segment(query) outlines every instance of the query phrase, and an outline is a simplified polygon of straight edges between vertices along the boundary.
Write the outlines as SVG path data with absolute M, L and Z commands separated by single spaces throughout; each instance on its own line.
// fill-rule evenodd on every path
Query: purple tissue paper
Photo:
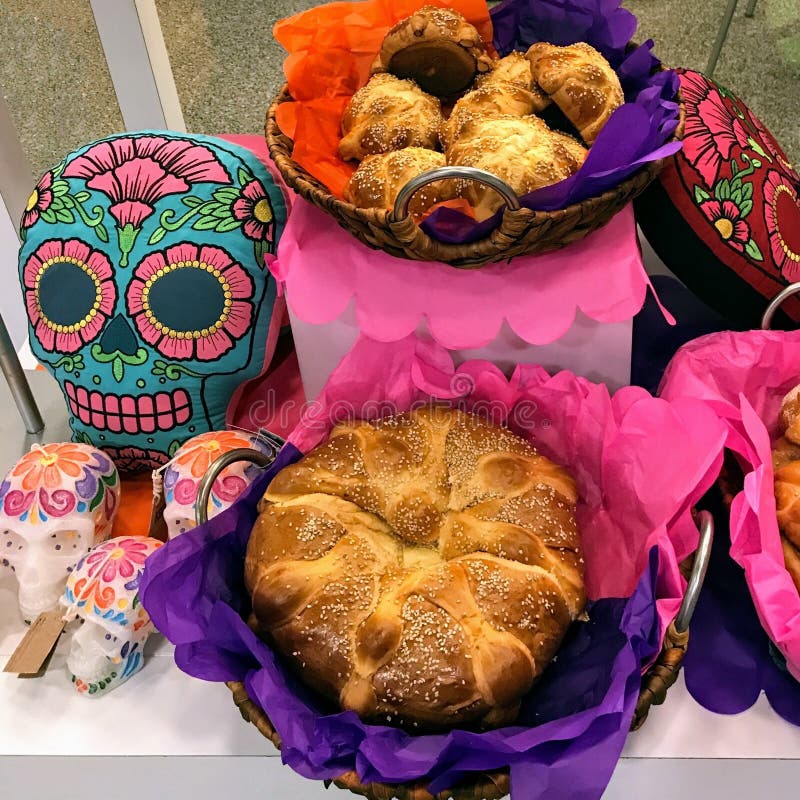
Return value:
M 701 706 L 720 714 L 737 714 L 751 707 L 763 691 L 773 710 L 790 723 L 800 727 L 800 684 L 790 675 L 780 654 L 771 643 L 758 618 L 742 568 L 730 557 L 729 512 L 716 497 L 717 506 L 714 510 L 716 530 L 709 569 L 692 623 L 692 646 L 688 649 L 684 663 L 684 674 L 688 691 Z

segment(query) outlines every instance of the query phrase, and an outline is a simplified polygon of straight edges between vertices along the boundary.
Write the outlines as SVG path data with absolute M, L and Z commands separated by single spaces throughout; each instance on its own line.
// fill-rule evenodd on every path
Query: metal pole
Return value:
M 755 13 L 756 6 L 757 0 L 749 0 L 749 2 L 745 12 L 745 17 L 749 18 L 753 18 Z
M 716 67 L 722 48 L 724 44 L 737 6 L 738 0 L 730 0 L 724 16 L 706 68 L 706 76 L 711 77 Z
M 0 315 L 0 366 L 28 433 L 34 435 L 44 430 L 44 423 L 36 403 L 3 319 Z

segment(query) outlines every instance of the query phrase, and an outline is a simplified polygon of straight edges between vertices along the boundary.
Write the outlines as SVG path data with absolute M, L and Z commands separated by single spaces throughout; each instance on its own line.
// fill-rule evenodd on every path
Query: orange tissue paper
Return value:
M 341 137 L 341 118 L 347 103 L 354 93 L 368 81 L 371 66 L 388 31 L 396 24 L 426 5 L 455 9 L 477 28 L 491 53 L 493 34 L 488 6 L 484 0 L 365 0 L 361 2 L 338 2 L 320 6 L 279 21 L 274 28 L 275 39 L 289 52 L 283 65 L 292 101 L 283 103 L 277 108 L 276 119 L 281 130 L 294 141 L 293 159 L 340 199 L 355 168 L 338 157 L 338 148 Z

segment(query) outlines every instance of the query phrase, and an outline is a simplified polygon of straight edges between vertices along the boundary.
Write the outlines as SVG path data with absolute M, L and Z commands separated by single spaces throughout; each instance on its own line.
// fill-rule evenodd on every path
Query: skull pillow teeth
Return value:
M 32 194 L 22 222 L 19 272 L 28 315 L 31 351 L 60 383 L 69 411 L 74 439 L 107 450 L 121 472 L 155 468 L 166 463 L 179 445 L 196 433 L 224 428 L 229 403 L 238 401 L 238 387 L 266 370 L 282 320 L 282 310 L 275 311 L 276 285 L 266 266 L 286 222 L 286 199 L 271 171 L 250 150 L 222 139 L 165 132 L 141 132 L 113 136 L 76 150 L 42 178 Z
M 144 662 L 143 649 L 148 636 L 154 631 L 154 626 L 138 598 L 139 585 L 147 557 L 163 544 L 153 538 L 124 536 L 106 541 L 82 559 L 70 576 L 61 603 L 66 609 L 67 620 L 77 615 L 83 623 L 73 635 L 67 660 L 67 667 L 72 676 L 73 683 L 80 694 L 95 697 L 105 693 L 121 684 L 142 668 Z
M 255 449 L 266 455 L 274 455 L 275 445 L 257 435 L 234 431 L 222 431 L 202 434 L 193 438 L 178 449 L 164 472 L 165 507 L 163 515 L 171 539 L 196 525 L 196 502 L 200 482 L 212 463 L 223 454 L 239 448 Z M 261 471 L 255 465 L 238 461 L 224 470 L 213 484 L 208 503 L 208 518 L 210 519 L 231 505 Z
M 94 546 L 109 536 L 119 502 L 120 486 L 115 464 L 101 451 L 88 445 L 76 443 L 36 445 L 12 467 L 0 487 L 0 546 L 2 563 L 13 570 L 18 580 L 20 609 L 26 621 L 31 621 L 42 612 L 57 608 L 67 578 L 79 560 Z

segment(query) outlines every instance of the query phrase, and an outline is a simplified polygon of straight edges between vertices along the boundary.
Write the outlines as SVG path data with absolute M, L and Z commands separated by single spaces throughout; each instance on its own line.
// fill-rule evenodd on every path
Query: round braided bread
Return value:
M 582 612 L 585 601 L 578 534 L 574 514 L 577 492 L 570 476 L 512 433 L 467 414 L 435 406 L 374 422 L 338 425 L 327 442 L 276 475 L 263 498 L 247 550 L 245 580 L 252 597 L 252 627 L 282 653 L 308 685 L 369 721 L 394 721 L 422 730 L 475 722 L 487 727 L 512 723 L 518 714 L 520 701 L 555 654 L 569 624 Z

